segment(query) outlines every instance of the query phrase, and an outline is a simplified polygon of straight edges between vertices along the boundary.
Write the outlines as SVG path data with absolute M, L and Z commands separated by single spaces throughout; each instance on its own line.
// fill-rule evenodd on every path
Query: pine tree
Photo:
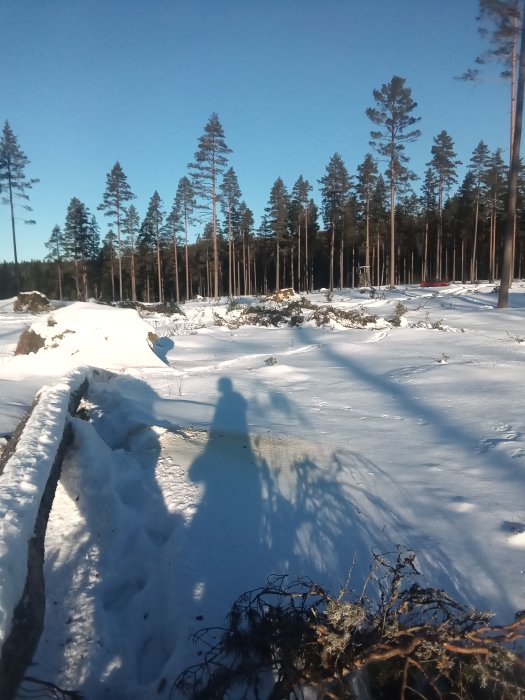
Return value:
M 519 54 L 519 64 L 514 121 L 512 125 L 511 150 L 511 158 L 509 170 L 507 205 L 507 210 L 501 270 L 501 279 L 498 300 L 498 308 L 506 308 L 508 304 L 508 295 L 514 272 L 515 242 L 515 236 L 517 216 L 517 200 L 518 182 L 520 170 L 520 152 L 522 133 L 523 110 L 525 97 L 525 1 L 519 6 L 521 19 L 520 45 Z
M 295 228 L 297 232 L 297 245 L 298 249 L 297 260 L 298 284 L 298 290 L 301 291 L 302 287 L 302 280 L 304 277 L 306 289 L 308 289 L 308 228 L 308 213 L 309 197 L 312 187 L 309 182 L 300 175 L 292 188 L 291 201 L 291 212 L 292 224 Z M 301 232 L 304 231 L 304 269 L 301 258 Z
M 505 203 L 504 199 L 506 192 L 506 187 L 508 180 L 507 169 L 503 160 L 501 148 L 497 148 L 489 157 L 485 174 L 486 195 L 487 199 L 486 203 L 489 216 L 490 237 L 489 244 L 489 264 L 488 277 L 492 282 L 496 275 L 496 242 L 498 222 L 505 207 Z
M 27 212 L 32 212 L 31 207 L 26 203 L 30 200 L 27 192 L 34 184 L 38 183 L 39 179 L 27 179 L 25 175 L 25 168 L 30 162 L 21 149 L 7 120 L 4 125 L 0 142 L 0 192 L 7 189 L 7 196 L 2 197 L 2 203 L 9 205 L 10 209 L 15 272 L 15 279 L 18 292 L 20 285 L 17 251 L 14 202 L 15 198 L 23 200 L 22 208 Z M 35 223 L 34 219 L 28 219 L 23 222 L 30 225 Z
M 183 227 L 185 238 L 185 266 L 186 288 L 186 300 L 190 300 L 190 286 L 189 263 L 188 240 L 189 226 L 194 223 L 193 214 L 196 206 L 195 195 L 191 180 L 185 176 L 180 179 L 178 184 L 174 202 L 174 208 L 176 211 L 179 222 L 183 222 Z
M 276 262 L 275 277 L 275 291 L 279 291 L 280 287 L 280 270 L 281 264 L 280 260 L 281 246 L 287 235 L 289 218 L 289 195 L 285 185 L 282 179 L 279 176 L 274 183 L 271 190 L 268 204 L 266 208 L 268 232 L 275 237 Z
M 63 244 L 64 258 L 74 262 L 76 291 L 78 300 L 87 300 L 88 296 L 86 261 L 90 258 L 91 248 L 90 213 L 85 204 L 74 196 L 68 205 L 63 234 Z
M 322 215 L 325 228 L 331 232 L 330 243 L 329 284 L 330 292 L 334 287 L 334 263 L 336 231 L 339 230 L 342 242 L 343 222 L 343 213 L 349 197 L 351 182 L 348 171 L 340 154 L 335 152 L 331 157 L 326 169 L 326 174 L 320 179 L 322 202 Z
M 63 253 L 63 238 L 60 226 L 55 225 L 52 230 L 49 240 L 44 244 L 48 251 L 49 251 L 45 259 L 57 264 L 58 287 L 59 293 L 59 298 L 62 302 L 63 295 L 62 290 L 62 279 L 61 264 Z
M 431 151 L 433 158 L 428 164 L 434 171 L 437 186 L 438 204 L 438 228 L 436 250 L 436 274 L 437 278 L 442 278 L 443 205 L 444 195 L 456 181 L 456 167 L 462 163 L 456 157 L 453 140 L 447 132 L 443 129 L 434 139 Z
M 106 216 L 110 217 L 116 225 L 117 229 L 117 240 L 118 250 L 117 250 L 119 274 L 119 299 L 122 300 L 123 296 L 122 265 L 121 223 L 125 215 L 125 203 L 136 197 L 131 190 L 124 172 L 118 160 L 106 177 L 106 189 L 103 195 L 103 199 L 102 203 L 98 208 L 104 211 Z
M 164 301 L 162 278 L 161 251 L 163 240 L 163 223 L 165 214 L 162 201 L 156 190 L 151 197 L 142 227 L 149 241 L 154 241 L 156 256 L 158 291 L 158 298 L 160 304 Z
M 518 54 L 520 38 L 520 30 L 523 13 L 523 8 L 518 0 L 479 0 L 479 13 L 478 18 L 480 35 L 488 39 L 491 47 L 482 54 L 476 58 L 476 64 L 482 66 L 494 60 L 502 64 L 501 77 L 510 80 L 510 150 L 512 150 L 516 105 L 516 97 Z M 479 68 L 468 70 L 461 78 L 465 80 L 478 80 L 482 74 Z
M 472 283 L 476 278 L 478 236 L 480 208 L 485 188 L 486 174 L 489 158 L 489 150 L 487 145 L 481 140 L 474 150 L 470 161 L 469 170 L 472 174 L 474 179 L 475 197 L 474 224 L 473 238 L 470 267 L 470 279 Z
M 510 102 L 510 159 L 506 221 L 505 228 L 498 308 L 508 307 L 508 293 L 513 279 L 516 232 L 516 215 L 517 183 L 519 175 L 521 135 L 525 86 L 525 3 L 521 0 L 480 0 L 479 8 L 480 33 L 488 38 L 492 47 L 476 59 L 476 63 L 482 65 L 489 60 L 494 59 L 503 63 L 502 77 L 510 78 L 511 89 Z M 462 78 L 471 80 L 479 77 L 479 69 L 467 71 Z
M 110 278 L 111 284 L 111 297 L 113 302 L 115 302 L 115 287 L 114 264 L 115 256 L 114 251 L 116 236 L 110 228 L 104 239 L 102 255 L 109 263 Z
M 219 196 L 219 179 L 225 169 L 227 162 L 227 155 L 233 151 L 225 143 L 224 131 L 217 114 L 213 113 L 204 128 L 204 133 L 199 139 L 194 162 L 188 165 L 192 175 L 193 185 L 196 197 L 201 200 L 201 208 L 211 213 L 213 236 L 213 281 L 214 296 L 217 300 L 219 294 L 219 260 L 217 236 L 217 207 Z
M 373 189 L 376 183 L 378 174 L 378 169 L 377 164 L 369 152 L 357 169 L 357 193 L 364 211 L 365 223 L 365 269 L 370 276 L 370 207 Z
M 140 229 L 140 218 L 138 212 L 132 203 L 126 210 L 122 223 L 122 231 L 124 234 L 124 247 L 126 251 L 129 251 L 130 261 L 131 293 L 132 301 L 137 302 L 136 279 L 136 267 L 135 263 L 136 251 L 136 244 Z
M 249 209 L 243 200 L 239 206 L 239 223 L 242 245 L 243 273 L 243 294 L 251 294 L 251 255 L 252 251 L 251 244 L 251 233 L 254 223 L 253 212 Z
M 366 113 L 370 120 L 380 128 L 371 132 L 371 140 L 370 145 L 375 148 L 380 156 L 388 158 L 388 168 L 386 173 L 390 186 L 390 287 L 395 286 L 395 205 L 396 189 L 411 179 L 415 179 L 415 175 L 404 165 L 409 161 L 404 153 L 405 145 L 417 139 L 421 134 L 420 130 L 411 128 L 420 119 L 411 115 L 417 104 L 412 98 L 411 89 L 405 86 L 405 79 L 398 76 L 393 76 L 390 82 L 382 85 L 381 90 L 374 90 L 373 95 L 378 107 L 366 109 Z
M 228 232 L 228 283 L 229 297 L 233 297 L 234 281 L 234 257 L 232 253 L 234 226 L 238 217 L 238 209 L 242 195 L 234 169 L 230 167 L 224 174 L 220 189 L 222 194 L 221 199 L 221 206 Z
M 479 211 L 479 193 L 477 190 L 475 177 L 472 171 L 468 170 L 458 191 L 455 196 L 455 227 L 456 233 L 461 243 L 461 279 L 464 283 L 467 277 L 466 270 L 466 243 L 472 231 L 472 211 Z
M 424 236 L 422 260 L 422 280 L 427 281 L 429 274 L 429 253 L 428 255 L 430 222 L 434 215 L 438 207 L 438 199 L 436 178 L 434 170 L 429 167 L 426 172 L 422 187 L 420 201 L 424 217 Z

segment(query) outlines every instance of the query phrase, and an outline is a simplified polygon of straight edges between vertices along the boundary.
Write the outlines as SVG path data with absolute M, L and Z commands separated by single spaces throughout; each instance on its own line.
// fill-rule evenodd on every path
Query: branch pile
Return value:
M 211 700 L 251 692 L 255 698 L 278 700 L 301 696 L 302 688 L 313 688 L 322 698 L 388 698 L 434 700 L 476 700 L 495 697 L 505 700 L 525 700 L 524 663 L 511 643 L 525 635 L 525 612 L 517 614 L 514 622 L 501 626 L 491 624 L 492 613 L 474 610 L 459 603 L 443 590 L 421 586 L 412 580 L 419 573 L 414 566 L 415 554 L 398 550 L 392 562 L 388 556 L 375 554 L 371 572 L 361 594 L 344 589 L 335 598 L 308 578 L 290 580 L 285 576 L 271 576 L 264 587 L 243 594 L 234 602 L 224 629 L 208 628 L 197 632 L 194 641 L 204 647 L 201 663 L 185 670 L 173 686 L 190 698 Z M 365 593 L 374 582 L 378 593 L 374 603 Z M 272 688 L 263 692 L 270 677 Z

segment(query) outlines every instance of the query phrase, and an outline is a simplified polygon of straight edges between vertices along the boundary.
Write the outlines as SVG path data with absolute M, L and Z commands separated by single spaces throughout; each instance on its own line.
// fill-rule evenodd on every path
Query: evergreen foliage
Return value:
M 388 165 L 386 173 L 390 186 L 390 286 L 394 287 L 396 278 L 395 251 L 395 202 L 396 190 L 404 185 L 410 180 L 415 179 L 414 173 L 407 168 L 408 157 L 404 153 L 406 144 L 415 141 L 421 134 L 420 130 L 411 128 L 421 119 L 412 115 L 413 110 L 417 107 L 417 103 L 413 100 L 411 89 L 405 85 L 405 79 L 394 75 L 389 83 L 383 84 L 380 90 L 373 90 L 373 96 L 377 106 L 366 109 L 366 113 L 370 120 L 380 128 L 371 131 L 371 138 L 370 145 L 377 151 L 379 155 L 387 159 Z
M 213 283 L 214 297 L 219 298 L 219 258 L 217 236 L 217 206 L 219 199 L 219 179 L 227 166 L 227 155 L 232 152 L 226 143 L 223 127 L 216 113 L 212 113 L 198 142 L 198 149 L 194 156 L 194 161 L 187 166 L 192 174 L 192 182 L 196 198 L 200 201 L 199 207 L 205 211 L 211 213 L 213 232 Z
M 333 292 L 334 284 L 334 262 L 336 235 L 338 234 L 342 245 L 344 225 L 344 212 L 348 202 L 350 192 L 351 180 L 347 169 L 340 154 L 334 152 L 326 168 L 326 174 L 319 180 L 322 202 L 322 213 L 324 225 L 327 231 L 330 231 L 330 244 L 329 289 Z
M 2 198 L 2 203 L 7 204 L 10 208 L 13 249 L 16 283 L 19 288 L 18 256 L 17 251 L 15 216 L 15 198 L 23 201 L 22 209 L 27 212 L 33 211 L 28 203 L 29 199 L 28 191 L 40 180 L 36 179 L 26 179 L 25 170 L 30 161 L 21 149 L 8 121 L 5 121 L 0 142 L 0 192 L 8 192 Z M 34 219 L 27 219 L 23 222 L 30 225 L 35 223 Z
M 288 236 L 289 218 L 289 209 L 290 201 L 289 194 L 282 178 L 278 177 L 273 184 L 267 206 L 265 210 L 267 217 L 266 219 L 267 231 L 273 235 L 275 240 L 275 289 L 277 292 L 280 288 L 281 256 L 281 248 Z
M 123 292 L 122 263 L 121 224 L 125 214 L 125 204 L 135 197 L 128 183 L 127 178 L 118 160 L 106 177 L 106 189 L 103 195 L 103 200 L 98 208 L 104 211 L 105 215 L 111 218 L 117 229 L 119 277 L 119 299 L 122 300 Z

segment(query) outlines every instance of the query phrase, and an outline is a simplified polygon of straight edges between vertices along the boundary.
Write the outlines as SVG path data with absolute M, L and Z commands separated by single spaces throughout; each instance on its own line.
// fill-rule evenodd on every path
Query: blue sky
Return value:
M 281 176 L 290 190 L 300 174 L 314 185 L 313 197 L 331 155 L 338 150 L 352 174 L 369 150 L 371 124 L 364 111 L 375 104 L 371 93 L 396 74 L 405 78 L 416 100 L 422 138 L 407 147 L 412 169 L 423 177 L 434 137 L 444 128 L 453 137 L 458 157 L 466 164 L 481 138 L 493 149 L 501 145 L 508 158 L 509 86 L 490 69 L 487 82 L 476 86 L 455 80 L 487 46 L 476 31 L 477 0 L 0 0 L 3 58 L 0 64 L 0 122 L 8 120 L 30 162 L 26 175 L 41 178 L 30 194 L 36 226 L 17 225 L 18 255 L 21 260 L 42 258 L 54 223 L 62 226 L 70 198 L 79 197 L 97 216 L 103 237 L 108 231 L 108 219 L 96 211 L 105 189 L 106 175 L 118 159 L 137 198 L 134 203 L 142 217 L 153 192 L 157 189 L 169 211 L 178 183 L 193 158 L 202 129 L 213 111 L 219 114 L 244 199 L 259 222 L 275 179 Z M 8 206 L 0 207 L 0 260 L 13 260 Z

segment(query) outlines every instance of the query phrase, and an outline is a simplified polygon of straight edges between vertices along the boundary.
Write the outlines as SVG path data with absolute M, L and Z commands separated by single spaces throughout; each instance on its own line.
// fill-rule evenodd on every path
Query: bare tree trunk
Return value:
M 162 282 L 161 269 L 160 246 L 160 241 L 159 236 L 157 231 L 157 249 L 156 253 L 157 261 L 158 283 L 158 299 L 159 303 L 163 303 Z
M 470 280 L 471 284 L 475 281 L 476 275 L 476 267 L 477 245 L 478 232 L 479 220 L 479 192 L 476 198 L 474 232 L 473 246 L 471 255 Z
M 122 256 L 121 233 L 120 208 L 117 208 L 117 222 L 118 256 L 119 284 L 119 300 L 122 301 L 123 297 L 122 267 Z
M 392 289 L 395 285 L 395 213 L 395 189 L 394 168 L 394 164 L 392 161 L 391 164 L 390 191 L 391 208 L 390 217 L 390 258 L 390 286 Z
M 376 263 L 377 267 L 376 278 L 376 284 L 381 287 L 381 280 L 379 262 L 380 255 L 379 240 L 379 224 L 377 227 L 377 258 Z
M 335 235 L 335 225 L 332 220 L 331 242 L 330 247 L 330 258 L 329 283 L 329 287 L 330 291 L 333 291 L 334 273 L 334 257 Z
M 275 291 L 279 291 L 280 287 L 280 281 L 279 277 L 280 273 L 280 253 L 279 238 L 277 233 L 276 242 L 276 260 L 275 283 Z
M 185 213 L 185 264 L 186 286 L 186 301 L 188 301 L 190 296 L 189 271 L 189 266 L 188 243 L 188 215 L 189 214 Z
M 62 276 L 60 262 L 57 263 L 58 277 L 59 297 L 59 298 L 61 302 L 63 298 L 62 285 Z
M 176 300 L 177 304 L 178 304 L 180 300 L 179 289 L 179 282 L 178 265 L 177 242 L 177 238 L 175 232 L 173 236 L 174 256 L 174 271 L 175 275 L 174 279 Z
M 341 233 L 340 251 L 339 256 L 339 289 L 342 289 L 344 285 L 344 245 L 343 230 Z
M 366 229 L 365 250 L 365 266 L 369 274 L 370 268 L 370 237 L 369 233 L 370 225 L 370 187 L 368 184 L 367 189 L 366 209 L 365 222 Z
M 310 278 L 309 272 L 308 251 L 308 211 L 306 207 L 305 212 L 305 283 L 306 291 L 309 292 Z
M 16 291 L 17 295 L 20 291 L 20 276 L 17 253 L 16 236 L 15 224 L 14 207 L 13 198 L 11 177 L 11 173 L 9 171 L 8 176 L 8 180 L 9 198 L 11 221 L 12 232 L 13 250 L 14 254 L 15 276 Z
M 297 238 L 298 242 L 297 257 L 297 283 L 298 291 L 301 292 L 301 228 L 300 223 L 298 227 Z
M 443 219 L 442 214 L 443 186 L 441 180 L 439 184 L 438 203 L 438 210 L 439 214 L 438 223 L 437 242 L 436 249 L 436 278 L 439 279 L 442 277 L 442 237 L 443 231 L 442 227 Z
M 424 250 L 423 273 L 423 281 L 426 281 L 428 276 L 428 241 L 429 225 L 428 218 L 425 224 L 424 245 Z
M 509 186 L 506 221 L 504 238 L 503 259 L 501 267 L 501 281 L 497 308 L 508 308 L 508 297 L 511 280 L 513 262 L 512 258 L 514 231 L 514 221 L 516 214 L 517 185 L 520 162 L 520 152 L 522 129 L 524 94 L 525 72 L 525 2 L 523 1 L 521 13 L 522 22 L 517 92 L 511 164 L 509 170 Z

